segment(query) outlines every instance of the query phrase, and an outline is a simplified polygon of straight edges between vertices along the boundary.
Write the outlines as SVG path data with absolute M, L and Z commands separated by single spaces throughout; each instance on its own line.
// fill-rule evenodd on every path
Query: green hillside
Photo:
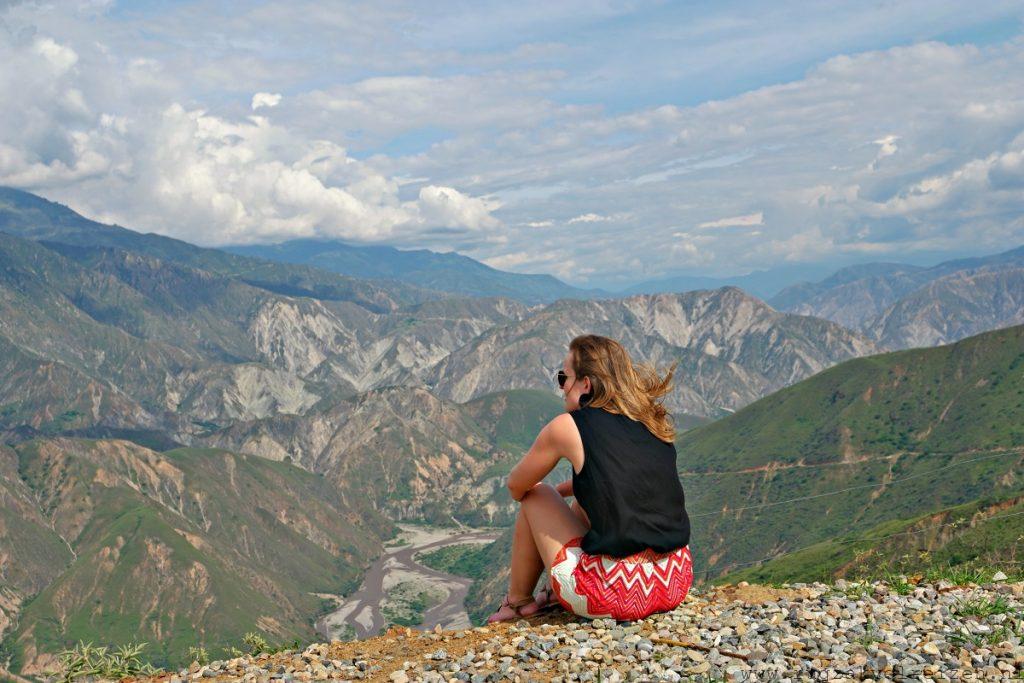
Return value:
M 1015 473 L 1019 470 L 1024 444 L 1024 327 L 1015 327 L 975 336 L 950 346 L 897 352 L 849 361 L 767 397 L 722 420 L 684 433 L 678 441 L 679 465 L 693 525 L 693 547 L 698 571 L 714 578 L 733 565 L 771 556 L 892 520 L 907 519 L 989 496 L 1011 495 L 1024 489 Z
M 26 604 L 4 646 L 13 656 L 12 670 L 30 673 L 47 662 L 44 653 L 54 653 L 80 640 L 119 644 L 140 640 L 152 643 L 148 651 L 160 665 L 185 663 L 188 646 L 200 644 L 219 654 L 221 647 L 238 643 L 248 630 L 263 633 L 271 642 L 314 638 L 313 621 L 324 605 L 316 593 L 341 593 L 354 588 L 365 565 L 379 552 L 381 541 L 392 534 L 394 528 L 368 506 L 356 507 L 343 501 L 338 491 L 321 477 L 287 464 L 210 449 L 180 449 L 159 454 L 128 442 L 54 439 L 23 443 L 16 447 L 20 476 L 32 492 L 41 513 L 74 552 L 65 569 Z
M 445 295 L 392 280 L 369 281 L 341 275 L 305 265 L 280 263 L 196 246 L 183 241 L 151 233 L 144 234 L 114 225 L 106 225 L 87 219 L 65 206 L 16 189 L 0 187 L 0 232 L 31 239 L 85 247 L 106 247 L 129 251 L 201 269 L 218 275 L 236 278 L 252 285 L 280 294 L 312 297 L 321 299 L 351 301 L 374 311 L 382 312 Z
M 537 390 L 526 389 L 501 392 L 486 395 L 463 404 L 473 417 L 488 430 L 496 448 L 520 454 L 525 453 L 533 443 L 541 427 L 564 410 L 564 403 L 554 392 Z
M 912 451 L 919 452 L 960 451 L 1024 445 L 1024 325 L 975 336 L 954 345 L 889 353 L 851 360 L 757 401 L 729 417 L 685 434 L 679 441 L 680 464 L 684 470 L 721 471 L 800 461 L 811 465 Z
M 787 582 L 833 581 L 839 578 L 868 578 L 941 572 L 951 575 L 970 575 L 975 572 L 987 574 L 1000 569 L 1010 577 L 1021 572 L 1021 554 L 1024 550 L 1024 497 L 1016 496 L 1002 500 L 982 500 L 923 515 L 911 520 L 895 519 L 862 532 L 827 540 L 762 564 L 733 572 L 723 577 L 722 581 Z
M 52 528 L 36 504 L 31 490 L 21 478 L 18 467 L 19 457 L 13 449 L 0 445 L 0 633 L 5 631 L 18 620 L 17 612 L 24 600 L 45 588 L 72 559 L 72 551 Z

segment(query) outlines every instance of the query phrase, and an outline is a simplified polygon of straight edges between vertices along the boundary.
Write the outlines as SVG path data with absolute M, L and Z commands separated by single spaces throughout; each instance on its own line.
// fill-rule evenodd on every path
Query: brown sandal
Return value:
M 531 597 L 524 598 L 514 603 L 510 602 L 507 593 L 498 610 L 488 617 L 487 623 L 494 623 L 508 621 L 517 618 L 526 618 L 533 615 L 538 611 L 535 600 Z M 507 607 L 511 610 L 511 615 L 499 616 L 502 610 Z M 532 605 L 534 606 L 534 610 L 524 611 L 524 609 Z
M 546 610 L 554 608 L 560 604 L 554 591 L 550 584 L 548 584 L 539 591 L 535 600 L 538 606 L 539 610 Z

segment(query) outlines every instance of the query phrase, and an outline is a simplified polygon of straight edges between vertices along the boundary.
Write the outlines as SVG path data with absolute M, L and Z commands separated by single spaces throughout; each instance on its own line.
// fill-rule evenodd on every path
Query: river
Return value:
M 423 623 L 415 628 L 428 629 L 438 625 L 446 629 L 469 628 L 470 622 L 463 603 L 471 583 L 471 579 L 438 571 L 421 564 L 414 559 L 417 553 L 456 544 L 491 542 L 501 533 L 495 530 L 462 529 L 401 525 L 401 538 L 407 543 L 388 547 L 369 568 L 358 590 L 340 601 L 338 607 L 317 621 L 316 631 L 329 639 L 340 639 L 354 635 L 360 639 L 377 635 L 386 622 L 382 610 L 389 589 L 400 582 L 411 581 L 442 589 L 446 596 L 441 602 L 425 611 Z

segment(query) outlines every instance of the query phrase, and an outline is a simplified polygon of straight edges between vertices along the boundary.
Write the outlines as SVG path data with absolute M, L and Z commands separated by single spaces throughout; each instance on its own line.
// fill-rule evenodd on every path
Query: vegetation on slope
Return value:
M 469 578 L 476 579 L 484 576 L 492 570 L 487 561 L 487 550 L 490 544 L 480 543 L 464 543 L 450 545 L 416 555 L 416 560 L 421 563 L 436 570 Z
M 1024 439 L 1024 326 L 980 335 L 946 347 L 905 351 L 852 360 L 758 401 L 730 417 L 683 434 L 678 443 L 680 469 L 694 528 L 693 545 L 698 571 L 714 577 L 734 565 L 767 557 L 894 519 L 906 519 L 992 495 L 1010 495 L 1024 488 L 1012 472 L 1019 466 Z
M 1019 575 L 1024 569 L 1020 564 L 1024 553 L 1024 496 L 1015 496 L 1001 500 L 983 499 L 909 519 L 893 519 L 861 532 L 843 535 L 788 554 L 760 565 L 732 572 L 720 580 L 734 583 L 742 580 L 759 583 L 803 582 L 820 581 L 828 583 L 840 578 L 857 579 L 875 579 L 902 575 L 927 574 L 939 571 L 966 576 L 1000 570 L 1009 576 Z
M 40 655 L 65 649 L 80 641 L 122 645 L 141 639 L 152 643 L 151 656 L 157 665 L 180 664 L 190 644 L 215 649 L 240 640 L 247 631 L 261 632 L 276 640 L 310 639 L 314 634 L 312 624 L 323 604 L 314 593 L 342 593 L 355 587 L 361 571 L 393 528 L 368 507 L 353 507 L 342 500 L 335 488 L 322 478 L 290 465 L 211 449 L 180 449 L 160 454 L 126 442 L 54 439 L 18 445 L 20 474 L 39 502 L 39 508 L 75 552 L 66 569 L 25 605 L 6 647 L 14 655 L 13 670 L 36 671 L 52 659 Z

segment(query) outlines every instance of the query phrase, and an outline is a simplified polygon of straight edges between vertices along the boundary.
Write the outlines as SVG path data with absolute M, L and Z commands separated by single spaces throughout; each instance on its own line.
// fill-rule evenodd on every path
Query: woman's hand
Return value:
M 571 479 L 560 483 L 555 487 L 559 494 L 563 497 L 570 497 L 574 495 L 573 490 L 573 484 Z

